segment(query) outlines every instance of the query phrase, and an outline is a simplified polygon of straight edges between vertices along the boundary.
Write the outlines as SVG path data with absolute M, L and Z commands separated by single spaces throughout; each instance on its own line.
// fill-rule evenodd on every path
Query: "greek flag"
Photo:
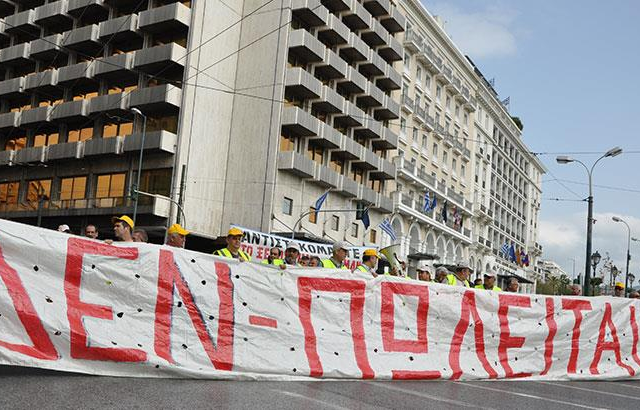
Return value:
M 502 245 L 501 250 L 501 251 L 505 256 L 509 254 L 509 246 L 507 242 L 506 242 Z
M 392 241 L 393 242 L 397 241 L 397 236 L 388 218 L 385 218 L 379 225 L 379 226 L 383 231 L 389 235 Z
M 424 199 L 423 211 L 426 212 L 428 212 L 431 208 L 431 200 L 430 195 L 431 195 L 429 191 L 428 190 L 425 194 Z

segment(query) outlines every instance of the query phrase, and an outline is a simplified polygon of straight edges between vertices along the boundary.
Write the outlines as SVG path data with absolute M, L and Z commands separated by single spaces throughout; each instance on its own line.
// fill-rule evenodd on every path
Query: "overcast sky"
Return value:
M 637 208 L 640 197 L 640 178 L 638 163 L 640 159 L 640 43 L 640 2 L 616 0 L 606 2 L 591 0 L 534 1 L 466 0 L 422 1 L 432 14 L 441 16 L 446 21 L 446 30 L 463 52 L 471 57 L 488 79 L 494 78 L 501 100 L 510 96 L 512 114 L 520 117 L 524 124 L 524 140 L 532 151 L 546 153 L 538 156 L 550 171 L 544 176 L 542 209 L 539 224 L 540 242 L 544 248 L 544 258 L 555 260 L 571 275 L 575 258 L 576 273 L 584 271 L 586 231 L 586 202 L 578 201 L 588 196 L 587 173 L 579 164 L 559 165 L 554 160 L 558 153 L 572 156 L 590 165 L 602 153 L 617 145 L 627 152 L 618 157 L 601 161 L 594 172 L 594 204 L 596 223 L 594 227 L 594 251 L 609 252 L 618 267 L 624 271 L 628 229 L 622 224 L 613 222 L 610 217 L 618 215 L 629 223 L 633 235 L 640 237 L 640 213 Z M 632 262 L 630 271 L 640 278 L 640 242 L 631 243 Z M 571 201 L 551 201 L 552 197 Z

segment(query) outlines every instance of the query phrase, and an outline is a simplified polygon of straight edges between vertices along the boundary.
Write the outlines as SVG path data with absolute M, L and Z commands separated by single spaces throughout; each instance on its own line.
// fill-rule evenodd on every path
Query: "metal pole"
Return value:
M 629 290 L 629 265 L 631 256 L 630 255 L 630 249 L 631 233 L 630 226 L 624 221 L 623 221 L 627 228 L 628 232 L 628 240 L 627 253 L 627 257 L 625 275 L 625 296 L 628 296 Z
M 171 202 L 177 206 L 179 210 L 182 215 L 183 225 L 186 225 L 186 217 L 183 209 L 181 205 L 176 201 L 170 198 L 163 195 L 149 193 L 142 191 L 137 190 L 133 191 L 138 195 L 141 195 L 166 200 Z
M 131 111 L 143 117 L 142 135 L 141 140 L 141 145 L 139 154 L 139 158 L 137 176 L 137 181 L 133 192 L 136 193 L 134 200 L 133 218 L 134 226 L 136 223 L 137 214 L 137 210 L 139 199 L 137 193 L 139 189 L 141 177 L 143 156 L 144 150 L 146 131 L 147 116 L 142 113 L 139 109 L 135 108 Z
M 583 293 L 586 297 L 590 295 L 591 264 L 592 242 L 592 229 L 593 207 L 593 198 L 591 194 L 591 178 L 589 178 L 589 184 L 590 194 L 588 198 L 588 206 L 587 229 L 587 242 L 586 246 L 585 267 L 585 275 L 583 289 Z

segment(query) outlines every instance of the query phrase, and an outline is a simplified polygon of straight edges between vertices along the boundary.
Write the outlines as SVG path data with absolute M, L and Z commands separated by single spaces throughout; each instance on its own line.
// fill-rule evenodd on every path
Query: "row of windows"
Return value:
M 284 196 L 282 204 L 282 213 L 289 216 L 293 215 L 294 204 L 293 199 Z M 336 215 L 331 215 L 330 224 L 330 229 L 334 231 L 340 231 L 340 217 Z M 360 222 L 352 222 L 350 226 L 350 235 L 353 237 L 358 237 L 360 230 Z M 310 207 L 309 210 L 308 221 L 313 224 L 317 224 L 317 215 L 315 207 Z M 369 232 L 369 242 L 375 243 L 377 238 L 377 234 L 375 229 L 371 229 Z

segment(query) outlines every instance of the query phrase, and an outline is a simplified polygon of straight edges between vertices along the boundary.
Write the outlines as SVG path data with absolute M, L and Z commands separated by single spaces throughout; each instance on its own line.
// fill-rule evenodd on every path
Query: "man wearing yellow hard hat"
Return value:
M 617 282 L 615 283 L 614 292 L 614 296 L 617 297 L 625 297 L 625 291 L 624 293 L 625 287 L 625 285 L 621 282 Z
M 367 249 L 363 252 L 362 263 L 356 267 L 353 272 L 359 271 L 368 274 L 372 275 L 374 278 L 378 276 L 376 270 L 377 265 L 380 258 L 378 252 L 374 249 Z
M 177 223 L 170 226 L 167 230 L 166 241 L 166 245 L 179 248 L 184 248 L 186 240 L 186 237 L 190 232 L 182 227 L 180 224 Z
M 244 233 L 240 228 L 232 227 L 228 232 L 226 239 L 227 247 L 214 252 L 215 255 L 224 257 L 229 258 L 237 259 L 240 261 L 251 261 L 251 257 L 244 252 L 240 248 L 241 241 Z
M 119 241 L 126 242 L 133 242 L 132 232 L 134 227 L 134 221 L 129 217 L 125 215 L 119 217 L 113 217 L 112 220 L 115 238 Z

